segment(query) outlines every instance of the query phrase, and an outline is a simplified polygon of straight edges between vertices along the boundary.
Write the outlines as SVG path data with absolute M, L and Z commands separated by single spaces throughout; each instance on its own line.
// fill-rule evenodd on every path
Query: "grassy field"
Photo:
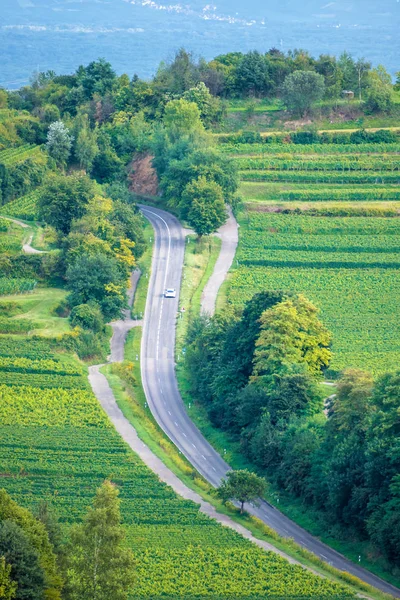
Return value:
M 321 101 L 315 105 L 310 116 L 299 121 L 292 117 L 279 99 L 258 99 L 254 98 L 231 100 L 226 103 L 226 116 L 217 127 L 217 131 L 224 132 L 235 132 L 242 129 L 249 129 L 261 132 L 266 131 L 293 130 L 300 126 L 314 124 L 319 130 L 346 130 L 357 129 L 361 126 L 369 128 L 395 127 L 399 125 L 399 115 L 400 93 L 394 93 L 395 105 L 392 110 L 392 114 L 366 115 L 362 109 L 357 99 L 350 102 L 346 99 L 326 100 Z

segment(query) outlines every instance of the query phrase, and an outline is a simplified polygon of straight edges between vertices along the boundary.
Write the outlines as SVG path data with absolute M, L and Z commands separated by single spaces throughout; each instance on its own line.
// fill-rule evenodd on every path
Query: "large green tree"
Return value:
M 11 567 L 10 576 L 12 581 L 16 582 L 17 586 L 15 597 L 16 600 L 43 600 L 46 588 L 44 571 L 40 564 L 39 554 L 36 548 L 32 544 L 25 532 L 16 523 L 9 520 L 0 521 L 0 554 Z
M 215 181 L 209 181 L 204 177 L 200 177 L 187 185 L 182 195 L 182 203 L 189 207 L 187 214 L 189 224 L 199 236 L 211 234 L 224 224 L 227 218 L 227 213 L 225 207 L 222 188 Z
M 72 531 L 68 556 L 69 560 L 67 597 L 71 600 L 127 600 L 134 582 L 134 562 L 132 552 L 126 547 L 124 530 L 121 524 L 120 505 L 117 488 L 111 482 L 106 482 L 97 490 L 93 505 L 84 518 L 82 524 L 75 526 Z
M 288 108 L 300 117 L 304 117 L 311 108 L 313 104 L 322 99 L 325 92 L 325 86 L 324 77 L 318 73 L 311 71 L 295 71 L 287 76 L 284 82 L 282 92 L 283 99 Z
M 126 301 L 126 275 L 115 258 L 100 253 L 93 255 L 80 255 L 76 260 L 68 269 L 66 275 L 68 289 L 71 290 L 68 299 L 71 306 L 77 306 L 93 301 L 101 307 L 104 317 L 108 320 L 119 317 Z
M 319 375 L 322 368 L 328 365 L 332 354 L 329 349 L 330 339 L 330 334 L 318 318 L 318 310 L 312 303 L 303 296 L 299 296 L 285 300 L 264 312 L 260 319 L 261 325 L 261 332 L 256 344 L 253 377 L 254 382 L 265 376 L 270 376 L 276 373 L 292 373 L 294 365 L 303 365 L 311 375 Z
M 69 133 L 69 130 L 62 121 L 56 121 L 50 125 L 47 136 L 46 148 L 51 157 L 61 166 L 65 165 L 67 162 L 71 152 L 72 142 L 72 138 Z
M 244 470 L 239 470 L 235 471 L 229 471 L 217 490 L 217 494 L 225 503 L 229 500 L 237 500 L 240 504 L 240 512 L 243 513 L 245 503 L 257 501 L 264 493 L 266 488 L 266 483 L 264 479 L 251 472 Z
M 85 212 L 86 207 L 89 201 L 94 195 L 94 186 L 92 181 L 88 177 L 77 174 L 66 176 L 58 174 L 50 177 L 44 186 L 39 197 L 38 205 L 40 218 L 63 234 L 67 235 L 71 228 L 72 220 L 81 218 Z

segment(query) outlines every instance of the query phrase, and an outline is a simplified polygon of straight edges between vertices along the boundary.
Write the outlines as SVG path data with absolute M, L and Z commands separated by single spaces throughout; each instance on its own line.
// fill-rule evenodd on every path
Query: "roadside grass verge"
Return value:
M 180 294 L 180 307 L 185 309 L 184 313 L 180 312 L 180 317 L 177 322 L 176 333 L 176 347 L 175 352 L 177 359 L 182 356 L 182 351 L 184 347 L 188 324 L 191 318 L 200 314 L 202 292 L 214 269 L 221 247 L 221 241 L 219 237 L 210 236 L 198 239 L 194 234 L 186 237 L 187 241 L 184 258 L 184 264 Z
M 137 267 L 140 271 L 141 275 L 137 285 L 132 308 L 132 316 L 141 319 L 144 314 L 148 287 L 151 270 L 152 254 L 153 249 L 154 233 L 152 226 L 147 219 L 144 219 L 144 235 L 147 246 L 145 251 L 137 262 Z

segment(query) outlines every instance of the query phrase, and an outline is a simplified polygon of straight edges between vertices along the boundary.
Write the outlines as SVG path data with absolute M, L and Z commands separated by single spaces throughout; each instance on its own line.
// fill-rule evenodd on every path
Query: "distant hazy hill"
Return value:
M 266 50 L 273 46 L 284 49 L 305 47 L 314 54 L 331 52 L 337 54 L 346 49 L 356 56 L 365 56 L 377 63 L 382 62 L 393 73 L 399 69 L 400 41 L 400 4 L 398 0 L 342 0 L 335 2 L 320 0 L 282 0 L 278 3 L 274 0 L 221 0 L 216 4 L 198 0 L 183 0 L 182 4 L 171 0 L 121 0 L 0 0 L 0 85 L 16 87 L 27 82 L 33 70 L 53 69 L 59 72 L 70 72 L 80 64 L 102 56 L 110 60 L 118 72 L 137 73 L 141 76 L 151 76 L 160 61 L 172 55 L 180 45 L 208 58 L 222 52 L 253 49 Z

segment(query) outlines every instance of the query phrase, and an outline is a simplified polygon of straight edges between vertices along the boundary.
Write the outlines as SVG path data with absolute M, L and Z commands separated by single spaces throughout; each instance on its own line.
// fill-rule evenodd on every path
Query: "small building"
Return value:
M 353 100 L 355 95 L 353 91 L 345 90 L 342 91 L 342 95 L 345 99 L 349 100 Z

